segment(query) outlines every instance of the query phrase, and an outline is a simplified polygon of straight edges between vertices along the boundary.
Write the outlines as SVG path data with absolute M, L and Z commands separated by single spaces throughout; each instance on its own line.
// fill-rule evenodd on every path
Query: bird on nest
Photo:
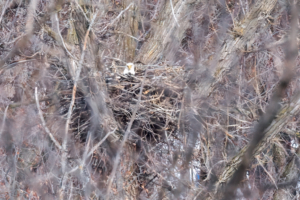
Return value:
M 127 63 L 123 72 L 123 75 L 135 75 L 135 68 L 133 63 Z
M 106 79 L 106 83 L 111 84 L 115 84 L 119 81 L 121 81 L 130 77 L 135 76 L 136 72 L 135 71 L 136 69 L 134 64 L 132 63 L 127 63 L 126 66 L 117 66 L 114 61 L 112 64 L 111 70 L 112 72 L 108 74 L 107 75 L 105 79 Z

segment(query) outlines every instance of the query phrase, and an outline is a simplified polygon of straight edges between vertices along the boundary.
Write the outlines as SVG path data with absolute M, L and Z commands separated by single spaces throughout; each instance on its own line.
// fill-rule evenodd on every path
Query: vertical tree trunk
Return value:
M 151 23 L 151 31 L 149 39 L 143 45 L 137 56 L 136 60 L 146 64 L 154 63 L 160 59 L 164 58 L 171 59 L 176 51 L 179 47 L 184 36 L 185 32 L 190 26 L 190 22 L 189 22 L 193 6 L 199 1 L 172 0 L 172 5 L 170 0 L 159 0 L 157 7 L 157 16 L 155 16 Z

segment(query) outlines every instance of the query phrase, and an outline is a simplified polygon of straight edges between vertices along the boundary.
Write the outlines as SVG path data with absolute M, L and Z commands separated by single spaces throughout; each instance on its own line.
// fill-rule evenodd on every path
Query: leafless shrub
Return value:
M 68 1 L 19 1 L 1 1 L 0 23 L 1 27 L 0 36 L 0 102 L 1 106 L 0 131 L 0 199 L 278 199 L 299 198 L 298 184 L 299 154 L 299 111 L 300 107 L 297 76 L 298 72 L 298 14 L 295 10 L 299 5 L 289 2 L 271 0 L 261 1 L 232 0 L 220 1 L 181 0 L 175 1 L 152 0 L 142 1 L 80 1 L 76 0 Z M 127 63 L 134 63 L 135 74 L 123 73 Z

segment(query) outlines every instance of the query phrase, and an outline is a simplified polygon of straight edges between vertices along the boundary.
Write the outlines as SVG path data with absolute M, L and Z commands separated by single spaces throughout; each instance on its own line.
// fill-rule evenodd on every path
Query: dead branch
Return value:
M 52 141 L 56 146 L 59 150 L 63 150 L 61 145 L 59 143 L 54 137 L 50 130 L 48 128 L 44 119 L 43 114 L 40 108 L 39 102 L 38 95 L 37 87 L 35 87 L 35 95 L 36 107 L 37 105 L 39 115 L 42 122 L 42 124 L 46 132 L 49 136 Z

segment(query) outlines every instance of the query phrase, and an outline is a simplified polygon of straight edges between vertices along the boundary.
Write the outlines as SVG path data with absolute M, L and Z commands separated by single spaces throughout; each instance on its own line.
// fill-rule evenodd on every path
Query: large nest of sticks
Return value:
M 171 133 L 176 133 L 182 100 L 182 93 L 184 85 L 184 70 L 182 66 L 169 66 L 165 65 L 152 67 L 144 65 L 146 66 L 136 66 L 135 75 L 127 75 L 125 76 L 119 73 L 114 74 L 115 80 L 111 83 L 107 84 L 109 94 L 111 101 L 109 104 L 113 111 L 114 116 L 119 125 L 120 129 L 124 131 L 126 128 L 134 110 L 139 105 L 138 111 L 132 126 L 131 132 L 136 133 L 132 135 L 139 136 L 142 140 L 155 143 L 160 142 Z M 139 102 L 139 94 L 143 84 L 140 102 Z
M 111 110 L 113 118 L 109 118 L 118 126 L 118 135 L 122 138 L 129 124 L 135 109 L 137 109 L 137 113 L 132 124 L 130 137 L 128 142 L 129 146 L 134 147 L 131 152 L 140 154 L 144 144 L 156 146 L 161 143 L 165 143 L 172 133 L 174 136 L 178 131 L 178 120 L 180 120 L 183 96 L 183 88 L 185 87 L 184 66 L 175 66 L 161 65 L 153 67 L 149 66 L 140 66 L 136 65 L 135 75 L 126 76 L 121 73 L 112 74 L 108 69 L 106 75 L 114 81 L 106 83 L 108 99 L 106 103 L 108 108 Z M 92 108 L 88 101 L 83 88 L 78 86 L 76 93 L 73 112 L 70 125 L 72 136 L 76 144 L 75 147 L 81 146 L 88 142 L 89 137 L 96 141 L 100 141 L 101 135 L 88 136 L 91 131 L 93 124 Z M 68 75 L 68 68 L 61 63 L 56 63 L 50 66 L 49 72 L 54 74 L 54 68 L 59 68 L 61 73 L 56 73 L 55 80 L 56 84 L 53 89 L 52 100 L 49 106 L 54 106 L 58 116 L 66 116 L 71 99 L 73 86 L 72 77 Z M 106 176 L 111 172 L 112 168 L 111 160 L 114 156 L 118 142 L 115 144 L 107 142 L 106 144 L 93 153 L 91 167 L 99 173 L 96 174 Z M 139 178 L 139 185 L 148 185 L 148 189 L 150 189 L 149 183 L 152 173 L 139 165 L 145 162 L 141 160 L 141 163 L 138 160 L 134 165 L 134 172 Z M 98 84 L 96 78 L 92 76 L 89 76 L 82 81 Z M 105 128 L 102 123 L 97 129 L 97 132 L 103 132 Z M 62 123 L 54 117 L 53 120 L 53 126 L 58 127 L 57 123 Z M 141 88 L 142 90 L 140 101 L 139 99 Z M 75 148 L 73 152 L 79 151 Z M 75 152 L 72 156 L 76 157 Z M 139 157 L 143 159 L 141 155 Z M 90 72 L 85 73 L 90 74 Z

